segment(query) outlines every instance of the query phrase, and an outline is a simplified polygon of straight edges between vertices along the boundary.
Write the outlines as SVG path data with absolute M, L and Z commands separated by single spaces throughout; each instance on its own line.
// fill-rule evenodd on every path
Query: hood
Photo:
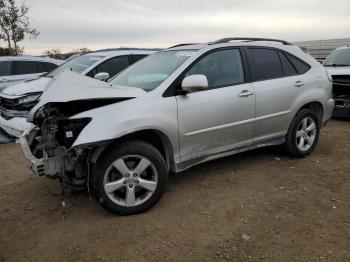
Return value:
M 350 66 L 339 66 L 337 67 L 327 66 L 325 67 L 331 75 L 350 75 Z
M 41 77 L 33 80 L 27 80 L 27 81 L 12 85 L 4 89 L 2 92 L 3 93 L 7 95 L 14 96 L 19 96 L 30 93 L 38 92 L 42 92 L 44 91 L 47 84 L 51 79 L 46 77 Z
M 138 88 L 115 86 L 109 83 L 100 81 L 71 71 L 64 71 L 55 77 L 47 84 L 46 89 L 42 96 L 40 97 L 40 101 L 35 108 L 37 108 L 44 104 L 52 102 L 67 102 L 71 101 L 84 100 L 108 98 L 136 98 L 147 93 L 143 90 Z

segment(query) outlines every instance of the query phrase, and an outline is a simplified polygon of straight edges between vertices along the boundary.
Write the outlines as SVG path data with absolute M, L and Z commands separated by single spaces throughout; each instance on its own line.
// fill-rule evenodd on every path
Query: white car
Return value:
M 335 108 L 333 116 L 338 117 L 350 117 L 350 46 L 346 46 L 335 49 L 326 59 L 323 64 L 328 70 L 333 80 L 333 92 L 335 103 Z
M 225 38 L 210 43 L 178 46 L 153 54 L 128 68 L 106 83 L 82 76 L 73 72 L 64 72 L 52 81 L 38 103 L 30 112 L 27 119 L 32 124 L 23 134 L 20 139 L 27 166 L 35 173 L 60 180 L 65 186 L 80 190 L 89 189 L 103 207 L 112 212 L 123 215 L 140 213 L 154 206 L 165 191 L 169 172 L 179 172 L 201 163 L 229 155 L 270 145 L 284 145 L 289 153 L 296 157 L 304 157 L 310 154 L 316 147 L 321 129 L 330 119 L 334 106 L 331 81 L 324 67 L 309 55 L 304 53 L 300 48 L 282 40 L 251 38 Z
M 16 85 L 13 85 L 3 90 L 0 94 L 0 133 L 8 137 L 19 137 L 27 126 L 26 117 L 31 108 L 37 103 L 39 98 L 50 80 L 63 71 L 73 71 L 103 81 L 105 81 L 139 60 L 150 54 L 156 52 L 152 50 L 141 50 L 122 50 L 114 51 L 92 52 L 78 57 L 69 61 L 47 74 L 41 77 L 31 81 L 27 81 Z
M 22 56 L 5 56 L 0 58 L 0 91 L 6 87 L 13 84 L 27 80 L 36 78 L 44 74 L 53 70 L 65 62 L 62 60 L 54 59 L 46 57 Z

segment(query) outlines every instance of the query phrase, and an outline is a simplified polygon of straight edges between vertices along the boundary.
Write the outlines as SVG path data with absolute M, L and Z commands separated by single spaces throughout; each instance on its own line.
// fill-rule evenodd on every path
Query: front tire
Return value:
M 129 215 L 143 212 L 153 207 L 161 198 L 166 188 L 168 180 L 168 173 L 166 164 L 164 159 L 157 149 L 150 144 L 142 141 L 130 141 L 118 145 L 113 149 L 105 153 L 96 164 L 93 170 L 91 187 L 94 189 L 95 196 L 101 205 L 110 212 L 120 215 Z
M 315 148 L 317 144 L 319 138 L 320 126 L 320 119 L 314 111 L 310 109 L 302 109 L 297 113 L 292 122 L 289 129 L 288 133 L 286 137 L 286 141 L 285 146 L 287 150 L 291 155 L 299 158 L 304 157 L 310 154 Z

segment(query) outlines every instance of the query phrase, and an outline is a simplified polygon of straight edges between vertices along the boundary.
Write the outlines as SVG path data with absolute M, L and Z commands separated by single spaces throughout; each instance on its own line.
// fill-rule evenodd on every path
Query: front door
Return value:
M 196 62 L 185 75 L 202 74 L 208 78 L 209 90 L 190 93 L 186 95 L 177 96 L 180 148 L 181 162 L 205 157 L 232 150 L 240 147 L 249 146 L 252 142 L 255 112 L 255 101 L 253 84 L 245 83 L 244 70 L 239 48 L 221 50 L 209 53 Z

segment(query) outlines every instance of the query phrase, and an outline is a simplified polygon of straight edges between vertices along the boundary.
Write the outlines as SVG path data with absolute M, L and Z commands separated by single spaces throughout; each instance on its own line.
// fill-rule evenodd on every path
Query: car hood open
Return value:
M 98 99 L 107 98 L 134 98 L 146 94 L 144 90 L 137 88 L 116 86 L 109 83 L 100 81 L 86 76 L 81 75 L 75 72 L 65 71 L 55 77 L 47 84 L 46 89 L 42 96 L 40 97 L 40 101 L 36 108 L 41 105 L 52 102 L 64 102 L 80 100 Z
M 11 85 L 3 90 L 2 93 L 3 93 L 10 96 L 21 96 L 26 94 L 38 92 L 42 92 L 44 91 L 46 86 L 51 79 L 46 77 L 42 77 L 34 79 L 25 81 L 17 84 Z

